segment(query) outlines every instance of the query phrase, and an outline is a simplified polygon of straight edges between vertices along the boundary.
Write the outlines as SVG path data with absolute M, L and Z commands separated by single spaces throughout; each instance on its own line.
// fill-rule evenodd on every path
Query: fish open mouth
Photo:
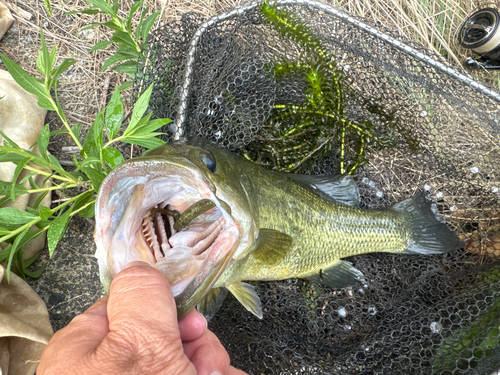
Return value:
M 185 165 L 175 165 L 160 162 L 152 163 L 139 160 L 123 164 L 108 175 L 101 186 L 96 207 L 96 226 L 95 239 L 102 283 L 107 290 L 112 278 L 132 261 L 141 260 L 149 263 L 161 271 L 168 280 L 178 305 L 191 308 L 197 303 L 216 281 L 227 265 L 238 246 L 240 235 L 238 226 L 231 215 L 229 205 L 217 198 L 213 187 L 207 179 L 195 169 L 187 169 Z M 146 166 L 149 173 L 144 173 Z
M 175 197 L 174 199 L 166 200 L 148 210 L 142 220 L 140 228 L 136 235 L 138 242 L 142 242 L 139 247 L 143 252 L 147 245 L 148 251 L 146 256 L 149 262 L 161 271 L 168 279 L 174 296 L 180 294 L 199 272 L 203 264 L 211 252 L 220 252 L 222 248 L 226 248 L 233 245 L 228 236 L 233 226 L 232 220 L 225 215 L 222 208 L 217 207 L 216 203 L 209 199 L 199 199 L 192 203 Z

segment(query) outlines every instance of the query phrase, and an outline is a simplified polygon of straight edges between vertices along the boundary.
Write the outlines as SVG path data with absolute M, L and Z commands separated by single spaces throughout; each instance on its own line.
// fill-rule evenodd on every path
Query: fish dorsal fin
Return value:
M 366 283 L 363 273 L 356 268 L 348 261 L 339 260 L 339 261 L 329 268 L 321 270 L 319 273 L 307 278 L 309 280 L 316 283 L 325 285 L 333 289 L 340 289 L 357 285 L 365 285 Z
M 287 174 L 291 179 L 302 186 L 312 190 L 327 200 L 352 206 L 359 206 L 360 198 L 358 188 L 354 179 L 351 175 L 342 175 L 338 176 L 326 175 L 320 175 L 318 176 L 310 175 Z
M 212 288 L 198 304 L 197 306 L 197 310 L 204 315 L 207 321 L 208 321 L 213 317 L 220 307 L 228 293 L 228 290 L 225 288 Z
M 243 282 L 240 281 L 233 283 L 226 286 L 229 290 L 235 297 L 245 308 L 256 316 L 260 319 L 262 319 L 263 315 L 261 307 L 260 300 L 253 286 Z
M 276 265 L 282 260 L 291 248 L 292 242 L 292 237 L 276 230 L 264 228 L 259 228 L 258 241 L 255 249 L 252 253 L 252 255 L 257 262 L 269 265 Z

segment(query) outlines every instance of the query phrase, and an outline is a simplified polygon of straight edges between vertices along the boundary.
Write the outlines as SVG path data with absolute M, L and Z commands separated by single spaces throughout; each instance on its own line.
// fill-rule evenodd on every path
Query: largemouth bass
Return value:
M 378 252 L 431 254 L 450 251 L 460 248 L 462 244 L 457 235 L 437 219 L 431 210 L 431 203 L 421 194 L 384 209 L 370 210 L 358 208 L 359 196 L 353 177 L 303 176 L 273 172 L 207 143 L 194 141 L 165 145 L 125 162 L 111 171 L 102 184 L 97 198 L 95 239 L 102 283 L 107 290 L 112 279 L 129 261 L 140 260 L 149 262 L 163 273 L 171 285 L 180 318 L 197 305 L 206 312 L 214 311 L 221 302 L 220 291 L 225 287 L 251 312 L 262 319 L 260 301 L 253 287 L 243 281 L 303 278 L 322 283 L 334 288 L 340 288 L 364 282 L 362 273 L 342 258 L 358 254 Z

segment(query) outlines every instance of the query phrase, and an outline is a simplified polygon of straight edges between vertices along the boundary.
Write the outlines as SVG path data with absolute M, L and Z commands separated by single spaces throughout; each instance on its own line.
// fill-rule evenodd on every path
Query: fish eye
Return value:
M 215 172 L 216 168 L 216 162 L 215 158 L 211 153 L 207 152 L 204 152 L 200 154 L 200 157 L 203 162 L 211 173 Z

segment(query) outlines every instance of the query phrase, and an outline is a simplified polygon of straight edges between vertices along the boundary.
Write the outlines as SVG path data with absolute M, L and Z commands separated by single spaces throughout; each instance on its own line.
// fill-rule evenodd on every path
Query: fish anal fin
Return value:
M 333 265 L 325 269 L 321 269 L 319 273 L 311 276 L 307 277 L 309 281 L 325 285 L 333 289 L 342 289 L 350 286 L 365 285 L 366 281 L 363 274 L 348 261 L 340 260 Z
M 258 242 L 256 247 L 252 254 L 255 260 L 262 264 L 271 265 L 276 265 L 284 258 L 291 248 L 293 239 L 288 235 L 272 229 L 260 228 L 258 236 Z
M 204 315 L 208 322 L 216 313 L 222 304 L 229 291 L 225 288 L 212 288 L 198 304 L 197 306 L 197 310 Z
M 305 175 L 289 174 L 288 176 L 294 181 L 304 187 L 314 191 L 327 200 L 352 206 L 359 206 L 360 200 L 359 190 L 354 179 L 351 175 L 321 175 L 317 176 L 311 175 Z
M 226 286 L 227 288 L 244 307 L 260 319 L 262 319 L 263 315 L 261 307 L 260 300 L 253 286 L 249 284 L 239 281 Z

